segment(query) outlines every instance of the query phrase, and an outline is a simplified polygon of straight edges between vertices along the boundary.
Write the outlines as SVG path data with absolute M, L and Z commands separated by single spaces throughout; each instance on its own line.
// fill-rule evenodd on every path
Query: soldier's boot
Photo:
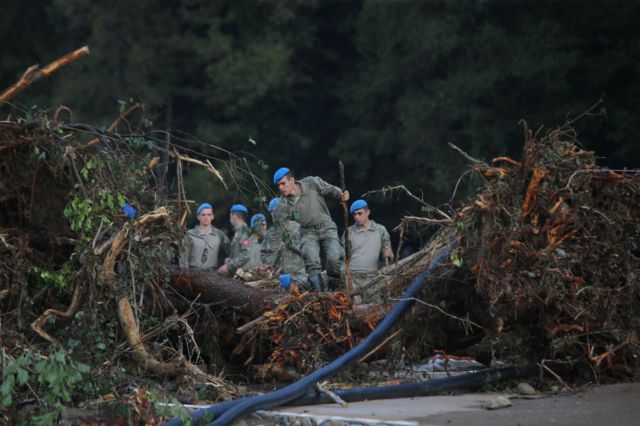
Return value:
M 316 274 L 312 274 L 309 276 L 309 280 L 311 284 L 311 286 L 314 291 L 321 292 L 323 292 L 321 275 L 318 273 L 314 273 Z
M 342 285 L 342 280 L 341 282 L 340 277 L 335 276 L 331 276 L 327 275 L 327 281 L 328 291 L 336 291 L 340 289 Z

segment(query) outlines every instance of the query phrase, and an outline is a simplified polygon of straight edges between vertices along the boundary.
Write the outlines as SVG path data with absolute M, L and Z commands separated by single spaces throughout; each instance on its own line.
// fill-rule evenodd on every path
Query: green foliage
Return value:
M 168 402 L 173 405 L 168 406 L 156 395 L 152 393 L 151 398 L 155 413 L 166 418 L 178 418 L 184 426 L 192 426 L 192 418 L 189 412 L 176 398 L 173 398 Z
M 61 292 L 68 291 L 73 280 L 73 273 L 69 265 L 64 265 L 63 268 L 58 271 L 53 272 L 44 270 L 36 266 L 32 266 L 27 269 L 27 273 L 35 278 L 41 285 L 53 287 L 56 291 Z
M 463 262 L 456 251 L 452 251 L 450 257 L 450 259 L 453 265 L 459 268 L 462 267 Z
M 70 222 L 71 229 L 85 235 L 90 232 L 95 224 L 100 221 L 105 224 L 109 225 L 113 223 L 112 219 L 115 215 L 119 214 L 118 209 L 124 205 L 126 201 L 123 195 L 119 192 L 113 193 L 103 189 L 97 191 L 95 200 L 87 198 L 81 193 L 77 193 L 64 210 L 64 215 Z M 85 166 L 81 172 L 84 178 L 88 179 L 90 169 Z
M 36 397 L 44 404 L 45 414 L 29 419 L 31 424 L 53 425 L 67 405 L 71 402 L 73 393 L 77 391 L 92 391 L 92 384 L 86 381 L 86 377 L 90 371 L 90 367 L 71 358 L 69 353 L 62 348 L 45 357 L 28 350 L 18 357 L 8 362 L 3 371 L 3 382 L 0 389 L 1 404 L 8 409 L 16 404 L 14 397 L 17 393 L 26 390 L 34 392 Z

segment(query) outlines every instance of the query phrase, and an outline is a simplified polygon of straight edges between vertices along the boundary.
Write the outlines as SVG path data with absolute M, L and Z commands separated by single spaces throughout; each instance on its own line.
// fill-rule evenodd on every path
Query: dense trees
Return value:
M 21 8 L 14 2 L 4 2 L 1 26 L 3 56 L 0 86 L 10 85 L 28 64 L 46 62 L 85 43 L 91 45 L 92 55 L 21 95 L 18 101 L 27 106 L 65 104 L 74 110 L 78 120 L 107 124 L 117 112 L 117 101 L 132 98 L 143 101 L 157 128 L 179 129 L 236 152 L 244 151 L 265 161 L 268 169 L 255 168 L 267 181 L 274 168 L 287 163 L 304 174 L 320 174 L 337 182 L 336 161 L 343 159 L 353 194 L 397 181 L 426 192 L 431 203 L 446 202 L 465 162 L 445 146 L 448 141 L 455 143 L 475 156 L 488 158 L 499 153 L 517 153 L 522 137 L 518 121 L 524 117 L 535 128 L 541 125 L 551 127 L 584 111 L 603 95 L 608 115 L 580 123 L 581 143 L 607 157 L 603 162 L 612 166 L 635 166 L 640 156 L 635 130 L 635 119 L 640 101 L 640 25 L 640 3 L 632 1 L 437 1 L 343 1 L 335 0 L 300 2 L 218 0 L 162 1 L 156 0 L 93 2 L 86 0 L 46 0 Z M 189 176 L 194 199 L 211 195 L 196 173 Z M 386 204 L 379 212 L 394 221 L 399 213 Z

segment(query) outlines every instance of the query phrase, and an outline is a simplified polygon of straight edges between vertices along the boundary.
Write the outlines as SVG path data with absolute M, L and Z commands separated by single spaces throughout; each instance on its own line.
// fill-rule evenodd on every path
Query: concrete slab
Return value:
M 513 396 L 502 394 L 468 394 L 452 396 L 435 396 L 369 401 L 352 403 L 343 408 L 335 404 L 295 407 L 289 407 L 260 413 L 265 424 L 296 425 L 304 426 L 321 425 L 420 425 L 447 426 L 472 424 L 477 426 L 490 425 L 506 425 L 529 426 L 555 424 L 572 426 L 595 425 L 635 426 L 640 424 L 640 382 L 592 387 L 582 392 L 550 396 L 544 395 L 533 399 L 511 398 L 512 406 L 490 411 L 483 408 L 487 401 L 493 400 L 500 396 Z
M 393 424 L 416 425 L 421 424 L 425 417 L 452 412 L 473 412 L 482 411 L 484 403 L 503 394 L 467 394 L 455 396 L 439 396 L 393 399 L 349 403 L 347 407 L 342 407 L 336 404 L 329 404 L 295 407 L 287 407 L 280 410 L 272 410 L 268 416 L 264 413 L 257 413 L 266 420 L 273 421 L 279 417 L 287 417 L 291 420 L 298 416 L 302 418 L 312 418 L 316 420 L 315 424 L 322 424 L 327 420 L 332 420 L 338 423 L 347 424 Z

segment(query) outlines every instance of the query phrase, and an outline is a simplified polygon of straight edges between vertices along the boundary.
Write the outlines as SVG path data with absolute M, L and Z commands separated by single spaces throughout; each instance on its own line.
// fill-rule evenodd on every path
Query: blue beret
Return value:
M 230 213 L 239 212 L 248 215 L 249 213 L 248 209 L 243 205 L 241 204 L 234 204 L 230 209 Z
M 288 274 L 283 274 L 279 276 L 280 284 L 281 287 L 286 289 L 286 287 L 287 289 L 292 281 L 292 280 L 291 276 Z
M 366 201 L 361 199 L 357 199 L 359 200 L 354 201 L 351 206 L 350 209 L 350 213 L 352 213 L 352 214 L 356 211 L 363 208 L 368 207 L 368 205 Z
M 123 211 L 126 216 L 130 219 L 135 219 L 137 216 L 137 211 L 134 207 L 129 204 L 124 204 L 124 206 L 122 208 Z
M 263 214 L 259 213 L 254 215 L 253 215 L 250 220 L 250 227 L 253 228 L 257 225 L 259 221 L 264 222 L 266 222 L 266 218 Z
M 199 205 L 197 209 L 197 215 L 198 215 L 203 211 L 201 210 L 208 209 L 212 209 L 212 205 L 208 203 L 203 203 Z
M 281 200 L 279 197 L 276 197 L 271 200 L 268 205 L 268 210 L 269 212 L 273 212 L 279 204 Z
M 287 174 L 290 173 L 290 169 L 286 167 L 280 167 L 274 174 L 273 179 L 274 185 L 277 185 L 280 180 Z

